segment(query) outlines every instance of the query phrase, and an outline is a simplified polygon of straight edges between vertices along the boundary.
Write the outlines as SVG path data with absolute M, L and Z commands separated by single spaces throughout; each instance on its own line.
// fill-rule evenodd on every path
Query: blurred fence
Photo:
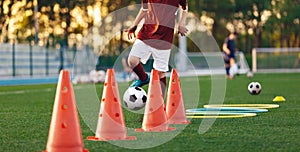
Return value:
M 85 57 L 91 56 L 93 61 L 95 57 L 89 54 L 94 52 L 87 47 L 82 50 L 77 50 L 76 47 L 70 48 L 61 47 L 58 49 L 37 46 L 33 46 L 29 44 L 0 44 L 0 77 L 30 76 L 46 76 L 57 75 L 61 69 L 67 69 L 71 71 L 76 74 L 77 73 L 87 73 L 86 67 L 88 66 L 90 59 Z M 75 60 L 74 60 L 76 56 L 80 56 Z

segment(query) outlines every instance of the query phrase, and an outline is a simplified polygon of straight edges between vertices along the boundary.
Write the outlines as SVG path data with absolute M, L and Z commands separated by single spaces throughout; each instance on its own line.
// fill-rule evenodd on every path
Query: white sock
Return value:
M 235 76 L 238 72 L 238 68 L 237 64 L 233 64 L 230 68 L 229 74 L 230 72 L 230 77 L 234 77 L 234 74 Z

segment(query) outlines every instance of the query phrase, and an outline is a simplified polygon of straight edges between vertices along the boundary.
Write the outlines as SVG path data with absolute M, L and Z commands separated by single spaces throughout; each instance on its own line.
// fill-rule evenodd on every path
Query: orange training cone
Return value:
M 55 99 L 53 109 L 52 118 L 50 126 L 47 144 L 45 152 L 88 152 L 88 150 L 84 149 L 84 145 L 81 132 L 78 114 L 76 107 L 74 94 L 70 78 L 69 71 L 65 70 L 61 70 L 60 75 L 58 82 Z
M 95 136 L 90 136 L 89 135 L 88 140 L 100 141 L 117 140 L 134 140 L 137 139 L 133 136 L 127 136 L 127 133 L 125 124 L 121 105 L 120 100 L 118 88 L 113 69 L 108 69 L 104 86 L 101 103 L 97 127 Z
M 169 85 L 169 87 L 166 104 L 166 111 L 168 119 L 168 122 L 171 124 L 188 124 L 191 122 L 186 119 L 186 117 L 184 105 L 180 83 L 176 69 L 172 69 Z
M 164 101 L 161 89 L 159 76 L 158 75 L 158 71 L 156 70 L 152 70 L 151 75 L 151 79 L 149 85 L 148 92 L 148 96 L 145 108 L 144 116 L 142 126 L 143 127 L 135 130 L 138 132 L 144 132 L 142 131 L 151 132 L 159 132 L 175 130 L 175 128 L 169 128 L 169 125 L 167 121 L 167 117 L 164 108 Z

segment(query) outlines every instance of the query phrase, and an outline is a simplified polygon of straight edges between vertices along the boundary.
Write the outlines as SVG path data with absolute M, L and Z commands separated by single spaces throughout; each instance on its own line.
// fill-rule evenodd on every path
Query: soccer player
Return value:
M 238 72 L 238 67 L 236 63 L 236 59 L 235 54 L 236 48 L 234 40 L 237 38 L 238 34 L 237 32 L 231 32 L 228 37 L 226 37 L 224 42 L 223 45 L 224 58 L 226 73 L 227 77 L 231 79 L 234 79 L 234 77 Z
M 168 68 L 168 64 L 174 35 L 174 31 L 176 16 L 179 6 L 183 11 L 183 12 L 179 21 L 178 32 L 181 36 L 185 36 L 188 31 L 185 25 L 185 21 L 187 12 L 187 5 L 186 0 L 142 0 L 142 7 L 137 15 L 133 25 L 128 29 L 124 31 L 128 31 L 128 39 L 132 39 L 136 37 L 135 32 L 140 21 L 145 18 L 144 23 L 141 29 L 138 33 L 137 38 L 134 43 L 129 56 L 128 61 L 129 65 L 137 75 L 139 79 L 132 83 L 131 88 L 136 86 L 140 87 L 150 82 L 150 76 L 146 74 L 143 67 L 141 63 L 145 64 L 151 55 L 154 59 L 153 68 L 158 70 L 163 94 L 164 95 L 166 83 L 166 73 L 169 69 Z

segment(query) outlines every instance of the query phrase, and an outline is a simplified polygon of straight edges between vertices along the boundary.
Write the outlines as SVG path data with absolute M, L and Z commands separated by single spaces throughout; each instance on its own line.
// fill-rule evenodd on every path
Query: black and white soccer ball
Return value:
M 250 94 L 255 95 L 256 95 L 260 94 L 262 87 L 260 83 L 258 82 L 251 82 L 248 86 L 248 90 Z
M 125 92 L 123 96 L 124 105 L 129 109 L 134 111 L 142 109 L 145 105 L 147 100 L 147 95 L 145 91 L 140 87 L 129 87 Z

